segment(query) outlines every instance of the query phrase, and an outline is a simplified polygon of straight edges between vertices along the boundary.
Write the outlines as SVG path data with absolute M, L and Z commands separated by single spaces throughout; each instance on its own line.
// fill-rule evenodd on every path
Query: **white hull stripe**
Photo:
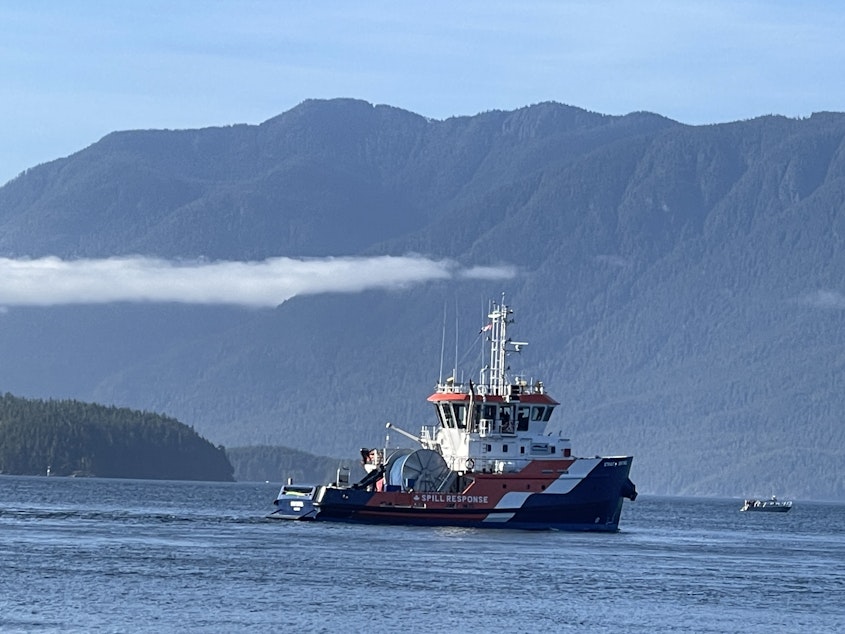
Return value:
M 514 517 L 515 513 L 492 513 L 484 518 L 483 522 L 488 523 L 503 523 L 508 521 Z
M 571 465 L 566 474 L 563 474 L 553 482 L 545 489 L 544 493 L 562 494 L 566 494 L 570 492 L 603 460 L 599 458 L 597 459 L 578 459 Z
M 503 508 L 521 508 L 527 498 L 532 495 L 532 493 L 522 492 L 508 492 L 503 496 L 495 506 L 496 509 Z

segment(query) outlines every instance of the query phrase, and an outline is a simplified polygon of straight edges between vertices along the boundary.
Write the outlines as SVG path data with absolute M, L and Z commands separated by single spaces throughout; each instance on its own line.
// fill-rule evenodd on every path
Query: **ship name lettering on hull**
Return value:
M 485 504 L 489 503 L 489 496 L 483 495 L 444 494 L 440 493 L 426 493 L 419 495 L 419 500 L 423 502 L 458 503 L 472 503 Z

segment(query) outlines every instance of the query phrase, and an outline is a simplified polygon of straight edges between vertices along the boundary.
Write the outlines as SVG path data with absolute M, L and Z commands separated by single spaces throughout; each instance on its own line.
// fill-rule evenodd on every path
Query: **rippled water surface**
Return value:
M 845 632 L 845 506 L 797 501 L 790 514 L 739 513 L 738 500 L 701 500 L 640 497 L 634 504 L 626 502 L 619 534 L 597 534 L 339 525 L 265 520 L 278 486 L 265 484 L 227 484 L 0 476 L 0 632 L 237 632 L 241 631 L 376 632 Z

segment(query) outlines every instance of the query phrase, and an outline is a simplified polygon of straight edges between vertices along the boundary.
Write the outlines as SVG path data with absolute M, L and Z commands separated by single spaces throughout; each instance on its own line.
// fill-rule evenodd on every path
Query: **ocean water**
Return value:
M 740 514 L 740 501 L 646 497 L 625 505 L 619 534 L 590 534 L 398 527 L 286 522 L 263 519 L 279 487 L 275 484 L 228 484 L 0 476 L 0 632 L 546 632 L 845 632 L 845 505 L 798 502 L 789 514 Z

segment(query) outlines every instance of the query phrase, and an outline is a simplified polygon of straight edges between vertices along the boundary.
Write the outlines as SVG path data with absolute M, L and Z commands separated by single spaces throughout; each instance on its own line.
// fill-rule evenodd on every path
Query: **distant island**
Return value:
M 222 446 L 216 447 L 188 426 L 174 419 L 158 414 L 69 400 L 33 400 L 16 397 L 8 393 L 0 397 L 0 473 L 7 474 L 216 481 L 233 481 L 233 469 Z

